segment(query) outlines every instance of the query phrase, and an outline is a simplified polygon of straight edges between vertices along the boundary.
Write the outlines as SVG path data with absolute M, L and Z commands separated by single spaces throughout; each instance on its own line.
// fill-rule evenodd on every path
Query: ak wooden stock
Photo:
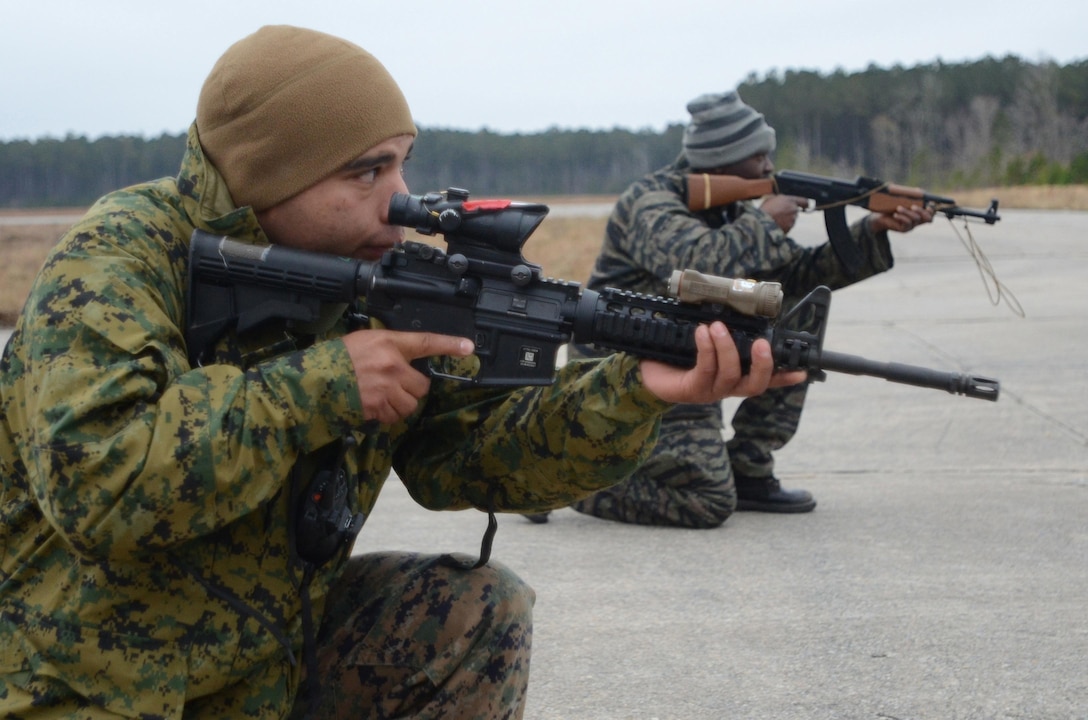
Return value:
M 687 174 L 687 202 L 689 210 L 700 211 L 729 204 L 736 201 L 755 199 L 775 193 L 774 181 L 770 178 L 750 180 L 735 176 L 702 174 Z

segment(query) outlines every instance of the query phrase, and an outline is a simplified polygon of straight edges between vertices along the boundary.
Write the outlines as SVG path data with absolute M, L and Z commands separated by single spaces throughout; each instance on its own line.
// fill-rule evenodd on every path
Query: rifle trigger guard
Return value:
M 454 381 L 462 383 L 474 384 L 476 381 L 475 377 L 464 375 L 457 375 L 440 370 L 432 357 L 425 360 L 420 360 L 413 364 L 428 377 Z

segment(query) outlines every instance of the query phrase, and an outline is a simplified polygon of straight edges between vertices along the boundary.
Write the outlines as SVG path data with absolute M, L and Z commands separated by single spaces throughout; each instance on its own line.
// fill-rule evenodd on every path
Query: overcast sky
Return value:
M 178 2 L 102 0 L 0 0 L 0 139 L 131 134 L 149 137 L 184 132 L 193 118 L 199 89 L 215 60 L 230 44 L 265 24 L 293 24 L 337 34 L 370 50 L 388 67 L 403 89 L 420 126 L 502 132 L 535 132 L 550 128 L 659 128 L 687 120 L 686 102 L 701 93 L 729 90 L 752 73 L 804 69 L 825 73 L 941 61 L 954 63 L 1015 54 L 1028 61 L 1070 62 L 1088 59 L 1088 3 L 1071 0 L 1037 0 L 1033 2 L 828 0 L 801 2 L 782 0 L 554 0 L 479 2 L 472 0 L 357 0 L 338 2 L 315 0 L 190 0 Z

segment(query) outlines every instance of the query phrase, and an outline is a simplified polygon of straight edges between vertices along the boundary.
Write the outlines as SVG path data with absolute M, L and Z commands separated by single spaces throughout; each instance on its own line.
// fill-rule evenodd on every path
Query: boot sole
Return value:
M 738 499 L 736 511 L 750 511 L 774 513 L 787 514 L 794 514 L 810 512 L 815 508 L 817 504 L 815 500 L 805 503 L 788 504 L 778 503 L 769 503 L 756 500 L 748 500 Z

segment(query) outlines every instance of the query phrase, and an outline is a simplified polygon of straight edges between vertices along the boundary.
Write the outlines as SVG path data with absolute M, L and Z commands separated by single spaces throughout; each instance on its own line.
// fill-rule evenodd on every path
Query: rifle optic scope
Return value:
M 507 199 L 491 199 L 469 200 L 469 191 L 457 188 L 448 188 L 444 193 L 432 192 L 425 195 L 409 195 L 395 192 L 390 201 L 389 224 L 415 228 L 422 235 L 442 234 L 450 244 L 467 243 L 478 247 L 483 246 L 506 253 L 519 254 L 524 243 L 549 212 L 548 205 L 512 201 Z

